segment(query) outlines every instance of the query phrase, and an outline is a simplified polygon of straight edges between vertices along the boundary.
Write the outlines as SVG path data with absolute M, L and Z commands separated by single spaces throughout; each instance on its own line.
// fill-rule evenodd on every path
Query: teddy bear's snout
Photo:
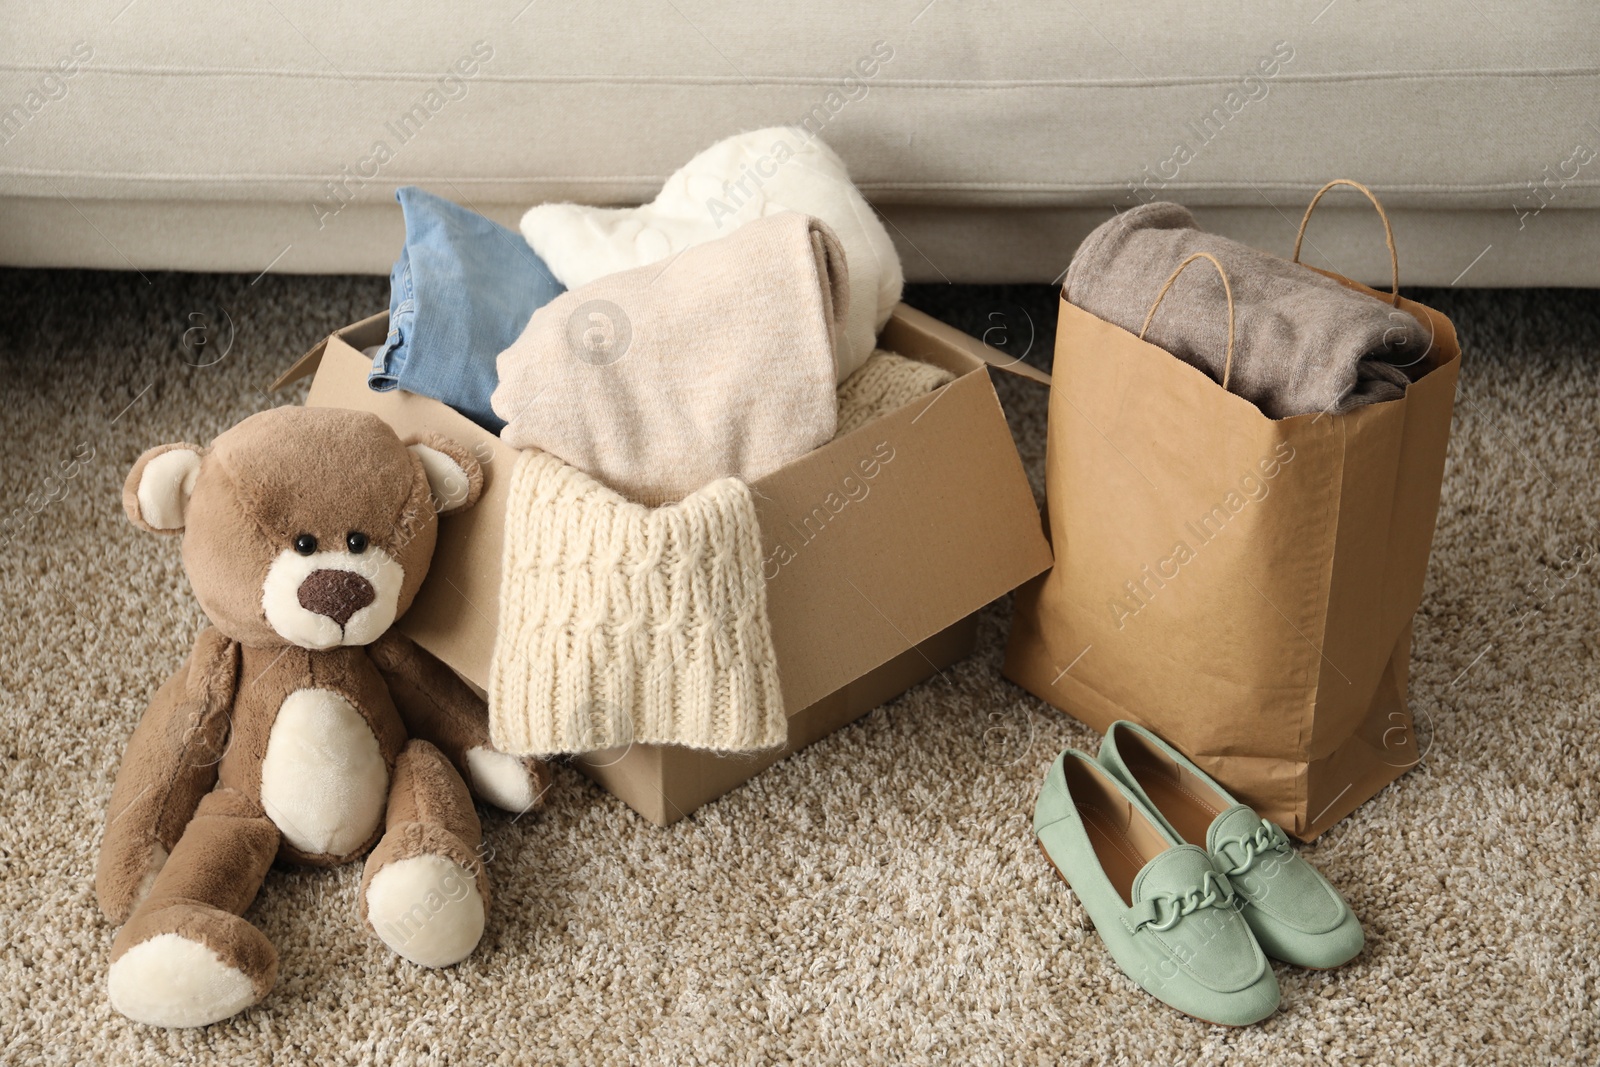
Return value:
M 376 595 L 373 585 L 365 577 L 351 570 L 339 569 L 318 569 L 309 574 L 299 585 L 297 597 L 301 606 L 310 611 L 330 618 L 342 628 L 355 613 L 374 602 Z

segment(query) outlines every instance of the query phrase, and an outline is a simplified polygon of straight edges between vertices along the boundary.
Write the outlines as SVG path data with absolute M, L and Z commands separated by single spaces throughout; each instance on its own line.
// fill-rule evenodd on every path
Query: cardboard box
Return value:
M 882 347 L 953 371 L 956 381 L 832 442 L 754 483 L 768 576 L 769 614 L 789 724 L 789 745 L 773 754 L 723 756 L 679 747 L 639 745 L 577 758 L 578 768 L 653 822 L 666 826 L 735 787 L 784 756 L 841 727 L 963 657 L 975 644 L 975 612 L 1052 565 L 1042 524 L 987 370 L 992 365 L 1047 382 L 1048 378 L 921 312 L 900 304 L 881 336 Z M 469 445 L 484 462 L 486 488 L 476 508 L 442 520 L 431 574 L 398 627 L 482 691 L 487 682 L 496 632 L 501 557 L 510 473 L 518 452 L 438 401 L 398 391 L 378 394 L 365 384 L 371 362 L 360 350 L 382 341 L 387 331 L 386 313 L 336 332 L 287 369 L 274 388 L 314 373 L 307 404 L 368 410 L 385 419 L 402 436 L 433 430 Z

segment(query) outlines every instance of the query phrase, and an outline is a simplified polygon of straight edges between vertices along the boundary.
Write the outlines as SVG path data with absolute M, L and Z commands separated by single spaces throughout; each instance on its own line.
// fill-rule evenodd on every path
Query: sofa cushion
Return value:
M 570 6 L 486 2 L 359 4 L 280 0 L 258 6 L 130 4 L 104 24 L 66 5 L 25 5 L 12 15 L 0 96 L 0 196 L 90 202 L 291 204 L 304 216 L 278 269 L 307 269 L 352 204 L 387 204 L 396 186 L 411 182 L 493 214 L 546 199 L 638 203 L 692 153 L 733 130 L 793 122 L 819 133 L 842 154 L 867 197 L 880 207 L 1081 208 L 1105 211 L 1159 196 L 1203 208 L 1300 204 L 1326 178 L 1344 173 L 1370 183 L 1394 209 L 1479 209 L 1526 224 L 1530 211 L 1600 208 L 1600 133 L 1589 107 L 1600 95 L 1600 10 L 1504 20 L 1475 5 L 1312 3 L 1241 19 L 1237 4 L 1169 2 L 1136 18 L 1109 0 L 978 5 L 922 0 L 898 9 L 825 0 L 753 14 L 741 4 L 634 0 L 589 19 Z

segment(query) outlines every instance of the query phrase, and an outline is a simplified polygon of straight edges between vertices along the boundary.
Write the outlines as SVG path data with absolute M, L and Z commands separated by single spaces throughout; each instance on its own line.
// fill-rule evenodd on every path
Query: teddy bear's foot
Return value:
M 233 789 L 222 787 L 204 796 L 151 888 L 113 942 L 108 986 L 111 1003 L 121 1013 L 140 1022 L 163 1026 L 199 1026 L 224 1019 L 261 1000 L 274 985 L 278 964 L 276 952 L 268 938 L 240 916 L 253 899 L 278 848 L 278 831 L 255 803 Z
M 121 1014 L 144 1024 L 168 1027 L 197 1027 L 224 1019 L 260 1001 L 275 984 L 277 954 L 265 935 L 239 916 L 202 905 L 180 905 L 163 909 L 159 914 L 139 917 L 136 943 L 125 946 L 120 935 L 114 949 L 108 984 L 111 1003 Z M 132 923 L 123 934 L 135 930 Z
M 470 748 L 465 755 L 473 789 L 480 798 L 499 809 L 518 814 L 532 810 L 540 804 L 551 782 L 547 764 L 537 759 L 512 756 L 482 745 Z
M 364 918 L 391 949 L 412 962 L 429 967 L 448 967 L 469 955 L 483 934 L 489 901 L 487 875 L 476 849 L 482 835 L 466 784 L 438 750 L 426 742 L 411 740 L 396 761 L 385 835 L 367 860 L 361 890 L 361 908 Z
M 477 885 L 478 876 L 464 865 L 438 853 L 427 853 L 388 861 L 373 873 L 365 889 L 364 899 L 368 922 L 383 941 L 398 954 L 412 962 L 427 967 L 445 967 L 457 963 L 471 953 L 482 936 L 486 918 L 485 900 Z

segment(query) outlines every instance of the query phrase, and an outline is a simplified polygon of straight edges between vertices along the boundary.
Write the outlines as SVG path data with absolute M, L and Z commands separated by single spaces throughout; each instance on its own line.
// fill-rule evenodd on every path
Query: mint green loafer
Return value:
M 1069 749 L 1056 759 L 1046 775 L 1036 805 L 1033 829 L 1043 852 L 1083 905 L 1116 963 L 1142 988 L 1170 1006 L 1206 1022 L 1234 1026 L 1253 1024 L 1272 1014 L 1279 1004 L 1279 987 L 1267 961 L 1235 905 L 1233 890 L 1202 849 L 1181 843 L 1128 791 L 1086 753 Z
M 1265 952 L 1273 958 L 1307 968 L 1328 969 L 1351 961 L 1364 947 L 1364 935 L 1358 919 L 1332 885 L 1294 849 L 1283 830 L 1238 801 L 1188 759 L 1148 729 L 1126 720 L 1112 724 L 1100 749 L 1099 760 L 1178 841 L 1204 845 L 1219 872 L 1225 875 L 1242 901 L 1241 912 Z

